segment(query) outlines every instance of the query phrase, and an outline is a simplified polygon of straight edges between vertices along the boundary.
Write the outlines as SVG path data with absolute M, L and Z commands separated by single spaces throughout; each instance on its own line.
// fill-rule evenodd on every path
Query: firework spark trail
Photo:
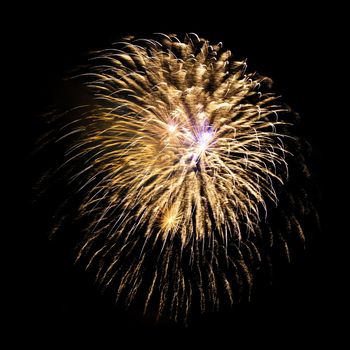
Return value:
M 83 160 L 71 180 L 84 179 L 79 191 L 86 193 L 80 208 L 81 217 L 89 218 L 90 222 L 76 259 L 86 262 L 87 267 L 95 266 L 97 280 L 106 287 L 114 286 L 117 298 L 123 298 L 129 305 L 140 296 L 146 313 L 151 303 L 159 315 L 165 315 L 172 319 L 185 319 L 193 307 L 201 311 L 215 309 L 225 302 L 231 304 L 239 298 L 237 290 L 245 286 L 249 290 L 252 285 L 254 264 L 259 266 L 262 260 L 262 227 L 268 214 L 268 205 L 278 205 L 277 187 L 282 187 L 288 176 L 287 157 L 290 153 L 285 146 L 291 113 L 274 94 L 262 91 L 271 84 L 269 79 L 253 74 L 246 74 L 246 62 L 232 60 L 230 51 L 222 50 L 222 44 L 212 45 L 192 33 L 182 42 L 175 36 L 159 35 L 159 41 L 130 39 L 118 44 L 118 48 L 100 52 L 96 60 L 101 63 L 89 75 L 89 86 L 95 93 L 96 107 L 80 117 L 66 132 L 65 136 L 74 133 L 75 140 L 67 152 L 64 167 L 75 167 L 77 160 Z M 303 230 L 294 216 L 288 221 L 298 228 L 299 235 L 303 240 Z M 288 246 L 284 238 L 280 235 L 287 251 Z M 280 119 L 281 114 L 290 118 Z

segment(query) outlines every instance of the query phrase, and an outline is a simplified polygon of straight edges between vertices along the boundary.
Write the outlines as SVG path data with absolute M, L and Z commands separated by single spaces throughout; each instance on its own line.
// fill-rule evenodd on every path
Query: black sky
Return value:
M 156 344 L 166 336 L 168 344 L 193 342 L 199 346 L 211 342 L 215 344 L 227 344 L 231 347 L 277 345 L 284 349 L 284 344 L 307 345 L 337 340 L 338 330 L 334 330 L 334 316 L 337 309 L 334 302 L 342 283 L 334 267 L 337 243 L 327 238 L 336 229 L 332 218 L 337 209 L 328 202 L 327 191 L 328 174 L 325 168 L 328 146 L 325 142 L 328 126 L 330 108 L 326 106 L 325 85 L 331 85 L 331 77 L 325 75 L 325 69 L 337 54 L 329 31 L 332 12 L 325 8 L 306 8 L 284 3 L 274 6 L 260 5 L 258 9 L 254 5 L 238 6 L 233 1 L 198 5 L 195 10 L 182 3 L 163 4 L 158 14 L 154 6 L 131 4 L 109 6 L 98 2 L 78 8 L 58 3 L 43 6 L 28 6 L 15 11 L 18 24 L 10 29 L 15 49 L 16 72 L 22 81 L 19 85 L 24 93 L 20 103 L 19 123 L 24 126 L 20 149 L 25 163 L 30 167 L 29 155 L 35 133 L 33 118 L 48 109 L 62 92 L 62 79 L 78 65 L 84 64 L 87 52 L 104 48 L 128 34 L 146 37 L 154 32 L 179 33 L 193 32 L 214 42 L 222 41 L 238 58 L 247 58 L 249 69 L 271 77 L 274 81 L 274 90 L 282 94 L 285 101 L 302 116 L 304 133 L 313 147 L 311 166 L 320 191 L 319 211 L 323 224 L 322 233 L 314 239 L 313 245 L 303 258 L 288 267 L 286 274 L 269 290 L 251 304 L 238 307 L 236 312 L 205 317 L 186 329 L 179 327 L 151 327 L 144 322 L 111 308 L 108 300 L 100 296 L 97 290 L 81 271 L 72 269 L 68 258 L 62 255 L 60 249 L 47 241 L 43 232 L 35 232 L 25 223 L 30 221 L 26 207 L 30 201 L 30 181 L 24 180 L 26 191 L 24 206 L 19 209 L 23 214 L 16 213 L 15 233 L 21 246 L 17 252 L 18 259 L 16 291 L 11 323 L 18 337 L 31 342 L 51 345 L 61 342 L 65 344 L 88 344 L 96 340 L 102 342 L 139 341 L 143 344 Z

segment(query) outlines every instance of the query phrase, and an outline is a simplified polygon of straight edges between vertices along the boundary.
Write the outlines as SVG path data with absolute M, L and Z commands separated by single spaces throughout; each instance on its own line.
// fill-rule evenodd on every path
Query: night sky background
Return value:
M 333 65 L 338 57 L 330 22 L 336 20 L 329 8 L 306 8 L 285 3 L 269 7 L 265 5 L 257 8 L 252 5 L 237 7 L 233 1 L 226 4 L 221 2 L 198 5 L 192 10 L 179 3 L 164 3 L 156 14 L 155 6 L 129 4 L 111 6 L 98 2 L 79 9 L 57 3 L 46 7 L 32 6 L 14 12 L 18 24 L 10 29 L 14 45 L 11 52 L 16 63 L 16 73 L 23 80 L 15 84 L 22 95 L 16 106 L 21 127 L 17 134 L 17 159 L 23 159 L 20 176 L 20 200 L 13 212 L 11 233 L 17 241 L 11 258 L 15 269 L 8 284 L 15 287 L 13 294 L 15 301 L 6 303 L 10 310 L 10 325 L 13 331 L 12 342 L 22 341 L 26 344 L 41 344 L 48 349 L 57 344 L 64 346 L 98 343 L 97 349 L 123 347 L 122 342 L 128 341 L 130 346 L 135 342 L 145 346 L 159 344 L 164 346 L 194 344 L 198 347 L 213 344 L 218 348 L 225 345 L 232 349 L 269 346 L 278 346 L 283 349 L 286 344 L 298 346 L 318 345 L 326 342 L 335 345 L 342 333 L 336 314 L 343 312 L 343 280 L 339 247 L 340 229 L 335 219 L 339 214 L 337 206 L 330 198 L 333 191 L 327 187 L 330 177 L 329 160 L 329 120 L 333 118 L 331 105 L 327 104 L 331 94 Z M 177 33 L 181 39 L 186 32 L 193 32 L 215 43 L 220 41 L 239 59 L 248 58 L 248 71 L 257 71 L 274 79 L 274 90 L 283 96 L 283 100 L 302 116 L 302 129 L 313 150 L 310 164 L 319 192 L 317 203 L 322 224 L 322 233 L 310 232 L 314 236 L 308 250 L 288 266 L 270 288 L 265 288 L 252 303 L 237 306 L 234 310 L 201 318 L 188 327 L 162 325 L 154 326 L 113 306 L 108 296 L 101 296 L 91 277 L 72 265 L 69 249 L 48 241 L 47 236 L 31 220 L 32 179 L 24 175 L 31 166 L 30 156 L 37 134 L 35 117 L 49 110 L 64 94 L 63 78 L 77 66 L 84 64 L 89 51 L 106 48 L 129 33 L 146 38 L 155 32 Z

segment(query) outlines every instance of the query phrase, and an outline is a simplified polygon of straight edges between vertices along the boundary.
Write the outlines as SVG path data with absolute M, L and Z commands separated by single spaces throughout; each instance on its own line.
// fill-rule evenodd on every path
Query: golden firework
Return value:
M 73 177 L 85 179 L 80 192 L 85 193 L 79 212 L 90 222 L 78 251 L 77 258 L 96 271 L 96 279 L 106 287 L 113 286 L 117 298 L 122 298 L 129 304 L 138 298 L 143 301 L 145 311 L 152 305 L 160 316 L 165 314 L 172 319 L 185 319 L 192 307 L 200 310 L 215 309 L 221 304 L 234 302 L 236 290 L 243 285 L 251 286 L 253 275 L 249 261 L 261 261 L 261 223 L 265 221 L 268 205 L 277 205 L 276 185 L 282 187 L 288 172 L 285 146 L 287 123 L 279 118 L 280 114 L 289 114 L 288 109 L 280 103 L 274 94 L 265 91 L 271 80 L 256 74 L 247 74 L 245 61 L 232 60 L 231 52 L 222 49 L 222 44 L 213 45 L 191 33 L 182 43 L 176 36 L 159 35 L 159 40 L 135 40 L 130 37 L 113 49 L 100 52 L 96 59 L 101 63 L 90 73 L 88 86 L 95 92 L 95 107 L 91 108 L 75 122 L 75 129 L 68 128 L 76 137 L 67 154 L 66 167 L 79 162 L 79 169 Z

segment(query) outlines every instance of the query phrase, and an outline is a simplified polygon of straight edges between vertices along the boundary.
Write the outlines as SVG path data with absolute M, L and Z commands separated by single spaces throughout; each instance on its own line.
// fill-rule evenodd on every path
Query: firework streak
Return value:
M 268 250 L 277 241 L 288 255 L 287 241 L 281 232 L 273 232 L 269 224 L 269 208 L 279 208 L 279 195 L 288 180 L 288 159 L 293 157 L 287 145 L 293 141 L 288 130 L 294 122 L 294 115 L 273 93 L 267 92 L 272 81 L 256 74 L 246 74 L 246 62 L 232 60 L 230 51 L 223 50 L 221 43 L 213 45 L 191 33 L 182 43 L 176 36 L 159 35 L 157 40 L 136 40 L 129 38 L 112 49 L 99 52 L 95 58 L 96 66 L 87 74 L 88 86 L 94 93 L 94 106 L 88 106 L 71 125 L 61 129 L 66 133 L 60 139 L 72 139 L 63 166 L 74 172 L 70 179 L 83 185 L 76 191 L 83 194 L 79 212 L 87 227 L 77 250 L 77 259 L 95 272 L 97 281 L 106 288 L 113 289 L 117 300 L 121 299 L 128 305 L 139 300 L 145 312 L 151 311 L 174 320 L 185 320 L 191 311 L 217 310 L 221 305 L 229 305 L 240 299 L 241 290 L 251 291 L 255 271 L 267 260 Z M 283 213 L 289 231 L 297 232 L 300 241 L 304 241 L 304 234 L 296 215 Z

